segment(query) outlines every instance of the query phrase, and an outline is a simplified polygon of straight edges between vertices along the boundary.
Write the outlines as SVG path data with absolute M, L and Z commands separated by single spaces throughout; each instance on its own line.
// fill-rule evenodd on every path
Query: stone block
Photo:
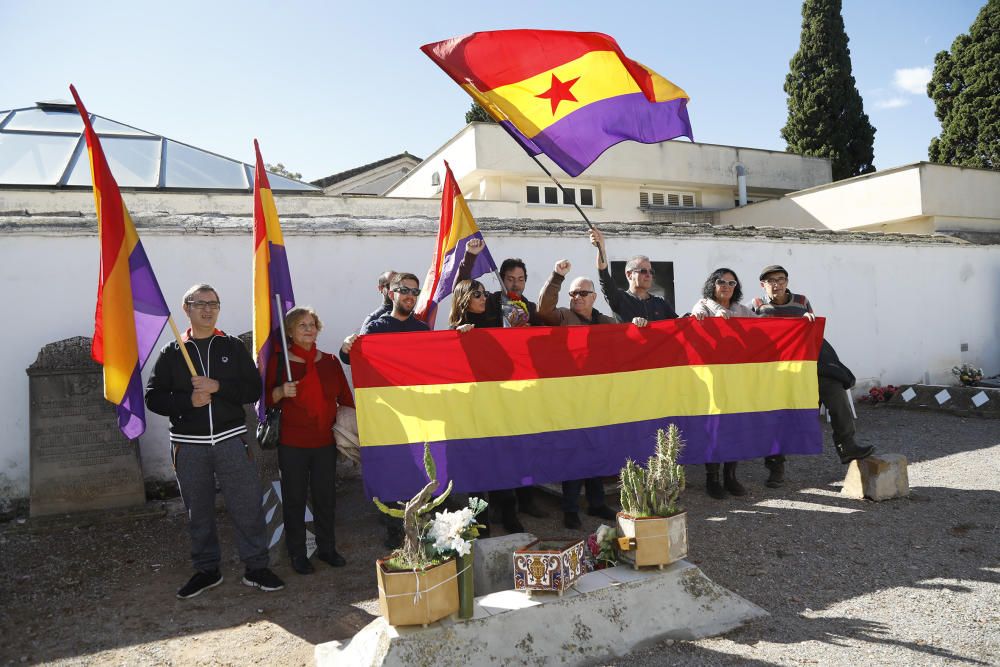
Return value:
M 373 621 L 348 641 L 317 644 L 314 656 L 317 665 L 449 666 L 532 664 L 602 664 L 608 660 L 665 639 L 696 639 L 721 634 L 752 620 L 769 615 L 763 609 L 709 580 L 695 565 L 680 560 L 661 570 L 627 571 L 619 582 L 614 567 L 582 576 L 566 594 L 527 597 L 524 593 L 508 590 L 477 598 L 475 618 L 464 621 L 448 618 L 424 628 L 390 626 L 383 617 Z
M 513 552 L 538 539 L 531 533 L 516 533 L 507 535 L 476 540 L 473 573 L 474 590 L 477 597 L 512 588 L 514 575 L 512 562 Z
M 900 454 L 878 454 L 859 460 L 852 461 L 849 465 L 841 493 L 846 496 L 859 499 L 866 498 L 876 501 L 908 496 L 909 492 L 906 458 Z

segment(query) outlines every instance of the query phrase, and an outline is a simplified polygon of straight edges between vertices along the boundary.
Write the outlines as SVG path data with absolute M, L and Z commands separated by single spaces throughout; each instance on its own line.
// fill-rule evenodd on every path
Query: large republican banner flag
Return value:
M 253 268 L 253 346 L 262 384 L 276 346 L 280 346 L 280 319 L 295 305 L 289 266 L 279 219 L 257 140 L 255 139 L 256 168 L 254 177 Z M 263 421 L 266 411 L 264 398 L 258 402 L 258 416 Z M 275 295 L 280 295 L 281 311 L 277 309 Z
M 687 443 L 680 461 L 686 464 L 733 461 L 782 454 L 820 454 L 823 445 L 818 418 L 817 360 L 824 326 L 823 320 L 764 318 L 694 320 L 687 318 L 650 323 L 646 329 L 625 325 L 484 329 L 361 336 L 351 353 L 364 478 L 368 494 L 388 501 L 411 497 L 426 482 L 422 462 L 423 442 L 429 442 L 442 485 L 453 480 L 456 491 L 473 492 L 617 474 L 627 458 L 643 461 L 654 452 L 656 430 L 675 422 Z
M 449 165 L 445 160 L 445 177 L 441 198 L 441 213 L 434 255 L 414 315 L 425 322 L 433 329 L 438 304 L 452 293 L 468 241 L 474 238 L 484 240 L 463 196 Z M 485 246 L 476 259 L 471 275 L 472 279 L 498 269 L 488 250 Z
M 581 173 L 608 148 L 624 140 L 654 144 L 681 136 L 694 140 L 686 105 L 690 97 L 680 88 L 647 67 L 625 56 L 615 39 L 602 33 L 541 30 L 503 30 L 475 33 L 421 46 L 422 50 L 513 136 L 530 155 L 545 154 L 572 177 Z
M 88 114 L 75 88 L 71 84 L 70 89 L 84 124 L 84 133 L 89 154 L 101 252 L 92 353 L 92 358 L 103 367 L 104 397 L 116 406 L 120 431 L 129 439 L 137 438 L 144 432 L 146 424 L 141 372 L 170 316 L 170 312 L 157 281 Z

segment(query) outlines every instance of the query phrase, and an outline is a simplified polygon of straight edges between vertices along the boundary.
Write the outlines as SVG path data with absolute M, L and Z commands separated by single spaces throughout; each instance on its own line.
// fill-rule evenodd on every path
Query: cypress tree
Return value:
M 875 171 L 873 164 L 875 131 L 863 109 L 863 102 L 853 77 L 847 37 L 841 13 L 841 0 L 804 0 L 802 11 L 803 20 L 799 49 L 790 62 L 790 69 L 783 88 L 788 96 L 788 120 L 781 133 L 789 151 L 806 155 L 829 158 L 832 163 L 832 179 L 838 180 Z
M 466 123 L 479 122 L 486 122 L 495 123 L 496 121 L 477 102 L 473 101 L 469 111 L 466 112 L 465 117 Z
M 940 163 L 1000 170 L 1000 0 L 989 0 L 970 27 L 969 34 L 958 35 L 949 51 L 942 51 L 936 54 L 934 72 L 927 88 L 928 95 L 935 102 L 935 114 L 941 122 L 941 135 L 932 139 L 928 151 L 929 160 Z

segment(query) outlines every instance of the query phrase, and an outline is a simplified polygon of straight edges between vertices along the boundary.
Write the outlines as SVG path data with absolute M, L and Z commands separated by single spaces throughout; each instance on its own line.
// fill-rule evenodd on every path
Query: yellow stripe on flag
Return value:
M 683 366 L 589 376 L 417 386 L 356 388 L 360 440 L 366 446 L 371 446 L 517 435 L 620 424 L 671 416 L 697 416 L 817 408 L 818 384 L 815 361 L 784 361 L 763 363 Z

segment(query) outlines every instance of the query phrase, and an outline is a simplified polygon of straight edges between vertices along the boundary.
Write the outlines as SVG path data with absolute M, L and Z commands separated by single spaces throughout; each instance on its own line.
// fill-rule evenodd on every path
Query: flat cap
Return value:
M 786 278 L 788 277 L 788 273 L 786 269 L 779 265 L 770 265 L 763 268 L 759 276 L 759 280 L 763 281 L 767 275 L 772 273 L 779 272 L 784 273 Z

